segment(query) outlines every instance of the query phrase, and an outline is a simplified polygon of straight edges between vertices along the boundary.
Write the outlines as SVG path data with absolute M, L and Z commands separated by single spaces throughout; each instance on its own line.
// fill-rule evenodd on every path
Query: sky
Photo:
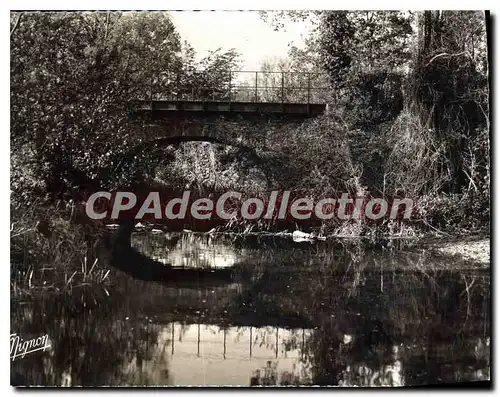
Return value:
M 226 50 L 233 48 L 242 54 L 243 64 L 243 70 L 260 70 L 261 63 L 264 59 L 272 57 L 287 57 L 289 43 L 299 46 L 303 45 L 304 37 L 307 37 L 310 26 L 307 22 L 298 22 L 288 24 L 283 31 L 276 32 L 270 24 L 262 20 L 258 12 L 246 11 L 185 11 L 181 12 L 171 12 L 173 21 L 183 40 L 187 40 L 194 48 L 201 59 L 210 50 L 214 50 L 220 47 Z

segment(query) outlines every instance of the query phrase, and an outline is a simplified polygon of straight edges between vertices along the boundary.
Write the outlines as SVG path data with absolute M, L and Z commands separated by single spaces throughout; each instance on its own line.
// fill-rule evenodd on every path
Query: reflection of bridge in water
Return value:
M 307 337 L 311 334 L 312 330 L 306 329 L 288 329 L 277 327 L 263 327 L 243 326 L 223 327 L 218 325 L 171 323 L 163 332 L 171 341 L 171 354 L 174 355 L 176 350 L 181 349 L 183 356 L 212 357 L 221 357 L 225 359 L 238 358 L 261 358 L 266 359 L 282 357 L 294 357 L 293 352 L 304 351 Z
M 203 234 L 161 234 L 153 236 L 133 235 L 134 246 L 146 255 L 185 267 L 215 267 L 222 262 L 241 276 L 235 283 L 205 286 L 193 279 L 191 287 L 181 288 L 174 283 L 168 285 L 140 282 L 117 274 L 113 275 L 124 292 L 115 298 L 126 313 L 119 322 L 119 334 L 146 322 L 146 330 L 155 332 L 159 338 L 146 350 L 168 366 L 169 378 L 176 384 L 307 384 L 309 379 L 318 384 L 389 385 L 458 381 L 457 375 L 472 380 L 489 378 L 489 296 L 489 272 L 465 267 L 458 271 L 450 271 L 447 258 L 430 257 L 424 252 L 397 252 L 390 255 L 377 251 L 364 254 L 362 264 L 353 261 L 349 255 L 354 252 L 351 248 L 332 242 L 314 246 L 277 244 L 257 238 L 239 241 Z M 127 369 L 132 374 L 142 371 L 139 366 Z M 135 320 L 129 315 L 135 312 Z
M 384 347 L 380 346 L 376 348 L 378 359 L 374 361 L 356 358 L 360 335 L 344 335 L 343 340 L 332 339 L 327 345 L 314 346 L 321 331 L 309 329 L 287 329 L 276 327 L 225 327 L 199 323 L 191 324 L 175 322 L 161 327 L 157 347 L 152 347 L 151 364 L 161 358 L 169 363 L 169 381 L 177 385 L 261 385 L 265 386 L 280 385 L 312 385 L 318 369 L 313 367 L 321 355 L 330 356 L 331 353 L 316 350 L 320 347 L 334 352 L 332 358 L 338 365 L 338 373 L 327 374 L 331 377 L 338 376 L 338 385 L 349 386 L 400 386 L 411 385 L 415 380 L 409 377 L 411 362 L 415 355 L 424 355 L 431 361 L 437 357 L 451 357 L 459 352 L 455 345 L 438 343 L 429 350 L 424 346 L 397 343 Z M 479 339 L 467 346 L 474 349 L 479 360 L 477 367 L 467 367 L 468 376 L 479 379 L 487 376 L 486 365 L 482 358 L 487 353 L 489 346 L 489 339 Z M 463 368 L 472 357 L 455 361 L 453 357 L 448 363 L 449 367 Z M 154 364 L 147 370 L 154 372 Z M 132 372 L 139 368 L 128 368 Z
M 304 361 L 305 344 L 312 331 L 303 329 L 286 329 L 275 327 L 220 327 L 212 325 L 172 323 L 164 329 L 163 334 L 165 338 L 171 340 L 170 356 L 172 376 L 177 384 L 218 384 L 218 375 L 222 373 L 229 374 L 234 380 L 234 385 L 243 385 L 252 383 L 250 376 L 275 384 L 292 379 L 300 380 L 302 384 L 310 381 L 311 374 Z M 217 363 L 217 368 L 211 368 L 208 363 Z
M 228 286 L 199 289 L 179 288 L 135 280 L 117 272 L 110 274 L 116 285 L 110 292 L 80 289 L 64 299 L 52 295 L 32 305 L 14 305 L 11 320 L 20 334 L 47 333 L 54 339 L 54 355 L 40 355 L 14 363 L 15 384 L 25 384 L 24 379 L 35 379 L 34 384 L 61 384 L 60 376 L 66 374 L 71 384 L 109 384 L 116 381 L 133 385 L 175 384 L 180 385 L 316 384 L 321 385 L 414 385 L 489 379 L 489 275 L 485 272 L 480 273 L 428 271 L 417 275 L 411 271 L 400 273 L 361 270 L 360 278 L 351 279 L 349 273 L 330 277 L 327 268 L 316 267 L 317 274 L 313 280 L 306 274 L 286 275 L 276 268 L 276 278 L 270 273 L 235 290 Z M 268 256 L 260 258 L 252 251 L 254 269 L 267 257 L 266 267 L 276 266 L 278 262 L 288 263 L 288 257 Z M 43 359 L 53 366 L 49 378 L 40 369 L 48 367 Z M 356 281 L 356 292 L 352 294 L 349 284 Z M 108 347 L 104 356 L 103 346 Z

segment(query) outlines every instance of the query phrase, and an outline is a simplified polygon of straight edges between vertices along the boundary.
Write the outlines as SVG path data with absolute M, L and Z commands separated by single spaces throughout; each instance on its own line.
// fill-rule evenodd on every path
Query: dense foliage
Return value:
M 458 225 L 472 230 L 489 225 L 489 193 L 490 169 L 488 63 L 486 33 L 487 16 L 482 12 L 427 11 L 423 12 L 318 11 L 313 13 L 314 29 L 304 49 L 291 48 L 290 55 L 310 64 L 321 66 L 330 76 L 331 91 L 330 102 L 336 115 L 350 132 L 353 159 L 363 170 L 362 184 L 373 190 L 388 192 L 402 192 L 419 198 L 423 218 L 432 224 L 448 229 Z M 278 30 L 285 20 L 295 21 L 312 15 L 299 12 L 279 12 L 264 15 Z M 456 216 L 448 216 L 454 211 Z
M 221 92 L 227 82 L 224 71 L 233 69 L 238 63 L 238 55 L 233 49 L 227 52 L 215 51 L 197 63 L 193 49 L 187 45 L 181 46 L 180 38 L 168 14 L 163 12 L 120 13 L 116 12 L 90 13 L 19 13 L 12 16 L 11 53 L 11 154 L 13 161 L 12 190 L 26 201 L 46 192 L 56 195 L 78 187 L 90 179 L 95 179 L 105 183 L 113 180 L 117 183 L 124 183 L 134 176 L 136 170 L 120 166 L 120 173 L 115 172 L 123 154 L 137 143 L 149 138 L 150 132 L 139 123 L 132 121 L 129 113 L 131 100 L 151 97 L 184 96 L 186 92 L 179 92 L 179 86 L 188 92 L 208 86 Z M 22 167 L 29 167 L 32 174 L 30 179 L 20 174 Z

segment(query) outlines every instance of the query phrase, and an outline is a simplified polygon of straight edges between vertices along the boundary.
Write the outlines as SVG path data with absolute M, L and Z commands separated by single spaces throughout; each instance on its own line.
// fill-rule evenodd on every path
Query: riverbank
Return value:
M 488 267 L 490 263 L 490 238 L 482 238 L 479 240 L 468 240 L 451 242 L 443 244 L 439 247 L 435 247 L 435 250 L 439 253 L 448 256 L 474 262 Z

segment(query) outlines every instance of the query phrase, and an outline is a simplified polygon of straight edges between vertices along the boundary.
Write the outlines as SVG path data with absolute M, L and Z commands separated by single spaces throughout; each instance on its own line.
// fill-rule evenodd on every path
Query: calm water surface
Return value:
M 213 236 L 190 234 L 143 234 L 133 235 L 133 246 L 151 258 L 179 267 L 232 268 L 238 276 L 231 282 L 211 285 L 195 282 L 187 288 L 137 280 L 117 270 L 112 270 L 106 286 L 82 286 L 64 294 L 54 294 L 12 300 L 11 330 L 26 340 L 47 334 L 52 347 L 17 359 L 11 363 L 11 380 L 14 385 L 320 385 L 401 386 L 488 380 L 490 376 L 490 270 L 475 269 L 462 263 L 459 271 L 449 271 L 456 262 L 398 247 L 368 248 L 352 243 L 329 242 L 299 243 L 283 238 Z

